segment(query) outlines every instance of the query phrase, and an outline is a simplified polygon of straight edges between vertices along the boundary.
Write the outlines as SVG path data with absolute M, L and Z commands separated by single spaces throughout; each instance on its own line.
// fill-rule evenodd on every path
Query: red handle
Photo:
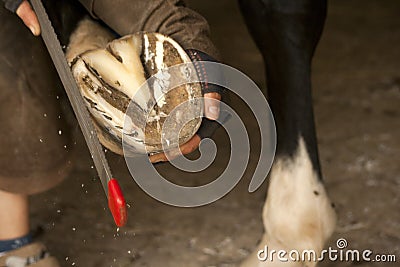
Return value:
M 127 211 L 126 202 L 121 189 L 116 179 L 111 179 L 108 183 L 108 200 L 109 208 L 111 212 L 115 222 L 118 227 L 121 227 L 125 225 L 127 221 Z

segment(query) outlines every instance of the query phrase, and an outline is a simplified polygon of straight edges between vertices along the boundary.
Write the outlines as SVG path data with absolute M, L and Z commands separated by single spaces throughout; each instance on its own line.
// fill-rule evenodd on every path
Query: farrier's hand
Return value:
M 16 13 L 22 20 L 26 26 L 30 29 L 32 33 L 36 36 L 40 35 L 40 26 L 37 17 L 30 4 L 27 0 L 3 0 L 4 3 L 5 1 L 5 7 L 9 10 Z
M 204 94 L 204 103 L 205 117 L 211 120 L 216 120 L 219 116 L 219 102 L 221 99 L 221 95 L 215 92 L 212 92 Z M 197 134 L 196 134 L 187 142 L 181 145 L 179 149 L 182 154 L 188 154 L 194 151 L 198 148 L 202 138 Z M 150 156 L 150 160 L 152 163 L 163 162 L 168 161 L 175 158 L 180 154 L 179 151 L 168 151 L 169 160 L 165 154 L 166 153 L 161 153 L 155 154 Z
M 24 0 L 19 6 L 16 11 L 16 13 L 22 20 L 26 26 L 30 29 L 32 33 L 36 36 L 40 35 L 40 26 L 37 17 L 30 4 L 27 0 Z

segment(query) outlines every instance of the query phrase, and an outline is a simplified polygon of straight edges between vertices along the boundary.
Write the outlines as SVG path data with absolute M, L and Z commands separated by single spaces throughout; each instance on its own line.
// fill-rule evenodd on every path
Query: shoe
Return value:
M 60 267 L 60 266 L 56 258 L 51 256 L 47 251 L 46 247 L 40 243 L 36 242 L 24 246 L 14 250 L 9 251 L 3 254 L 0 254 L 0 267 L 25 267 L 29 266 L 30 267 Z

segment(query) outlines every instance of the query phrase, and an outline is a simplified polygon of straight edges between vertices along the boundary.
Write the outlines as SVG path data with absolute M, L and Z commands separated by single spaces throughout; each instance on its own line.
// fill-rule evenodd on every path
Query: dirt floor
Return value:
M 313 71 L 315 109 L 321 160 L 327 187 L 332 199 L 336 204 L 339 219 L 337 229 L 328 245 L 334 247 L 338 238 L 346 238 L 351 249 L 372 249 L 375 253 L 396 254 L 398 263 L 336 262 L 324 262 L 319 266 L 399 266 L 400 256 L 400 133 L 400 2 L 396 0 L 336 0 L 329 3 L 329 12 L 325 30 L 314 60 Z M 248 183 L 257 160 L 256 155 L 252 156 L 249 169 L 240 184 L 228 195 L 215 203 L 199 208 L 186 209 L 168 206 L 154 200 L 140 190 L 128 173 L 123 159 L 109 154 L 111 167 L 121 183 L 129 205 L 129 221 L 126 227 L 117 229 L 107 208 L 106 199 L 85 147 L 78 141 L 82 145 L 76 159 L 77 164 L 69 179 L 51 191 L 32 197 L 32 227 L 58 258 L 63 266 L 141 266 L 164 267 L 237 266 L 255 246 L 262 233 L 261 213 L 267 184 L 251 195 L 247 191 Z M 264 89 L 265 83 L 261 58 L 244 25 L 235 1 L 222 0 L 216 1 L 191 0 L 188 4 L 201 13 L 209 20 L 215 42 L 220 49 L 225 62 L 245 72 Z M 169 175 L 170 179 L 179 183 L 194 184 L 205 183 L 204 175 L 184 175 L 165 163 L 159 166 L 160 171 Z M 217 174 L 224 165 L 223 156 L 218 158 L 210 171 Z M 216 138 L 220 144 L 224 145 L 223 134 L 219 132 Z

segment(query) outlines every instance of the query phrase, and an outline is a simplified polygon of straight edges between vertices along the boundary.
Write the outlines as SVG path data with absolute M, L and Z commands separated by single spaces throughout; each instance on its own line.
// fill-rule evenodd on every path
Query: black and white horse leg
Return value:
M 276 259 L 271 264 L 270 259 L 261 263 L 257 258 L 257 252 L 267 245 L 269 250 L 273 249 L 277 250 L 282 249 L 288 251 L 295 249 L 299 251 L 313 249 L 318 253 L 322 248 L 326 240 L 332 233 L 335 223 L 335 213 L 323 186 L 321 176 L 314 122 L 311 91 L 311 60 L 322 31 L 326 14 L 326 2 L 322 0 L 240 0 L 240 6 L 248 26 L 265 60 L 269 101 L 276 121 L 278 140 L 276 157 L 270 175 L 270 182 L 267 198 L 263 212 L 263 219 L 265 232 L 257 250 L 245 261 L 244 266 L 314 266 L 316 262 L 281 262 Z

